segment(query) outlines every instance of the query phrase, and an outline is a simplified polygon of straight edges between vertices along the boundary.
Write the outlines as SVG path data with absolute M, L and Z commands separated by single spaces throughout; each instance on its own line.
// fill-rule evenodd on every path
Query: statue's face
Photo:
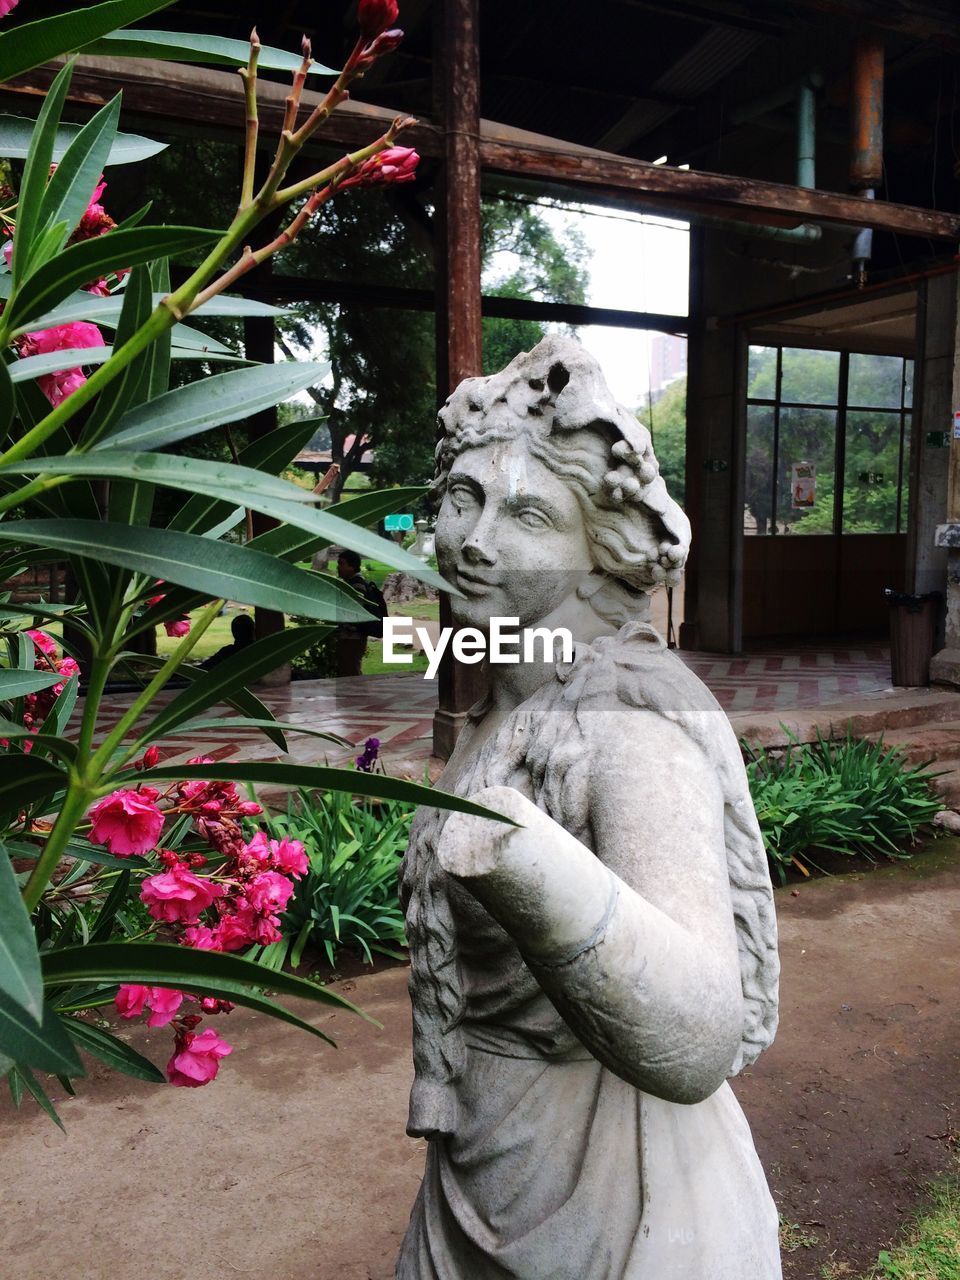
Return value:
M 519 618 L 521 626 L 534 624 L 557 610 L 593 565 L 580 505 L 569 486 L 529 452 L 523 437 L 512 441 L 493 443 L 464 452 L 454 461 L 436 526 L 436 549 L 440 570 L 464 595 L 451 601 L 454 620 L 459 624 L 483 628 L 492 616 Z

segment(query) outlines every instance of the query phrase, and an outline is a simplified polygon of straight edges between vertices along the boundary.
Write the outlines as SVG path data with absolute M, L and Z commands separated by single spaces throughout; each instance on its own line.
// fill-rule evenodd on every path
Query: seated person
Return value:
M 227 658 L 253 644 L 255 637 L 255 624 L 254 619 L 250 614 L 240 612 L 231 620 L 231 633 L 233 637 L 233 644 L 223 646 L 199 664 L 205 671 L 214 668 Z

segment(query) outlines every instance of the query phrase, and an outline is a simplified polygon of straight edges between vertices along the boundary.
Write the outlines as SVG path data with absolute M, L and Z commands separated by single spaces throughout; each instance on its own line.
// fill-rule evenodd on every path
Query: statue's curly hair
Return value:
M 631 615 L 630 599 L 640 593 L 648 594 L 662 584 L 677 586 L 690 546 L 690 525 L 684 513 L 667 493 L 653 450 L 650 432 L 635 416 L 615 401 L 594 358 L 573 338 L 550 334 L 529 352 L 518 355 L 502 372 L 488 377 L 467 379 L 458 386 L 438 414 L 442 434 L 436 450 L 437 471 L 431 494 L 437 505 L 442 502 L 450 469 L 457 456 L 466 450 L 524 435 L 531 454 L 568 483 L 580 502 L 597 572 L 581 593 L 594 598 L 594 607 L 614 621 Z

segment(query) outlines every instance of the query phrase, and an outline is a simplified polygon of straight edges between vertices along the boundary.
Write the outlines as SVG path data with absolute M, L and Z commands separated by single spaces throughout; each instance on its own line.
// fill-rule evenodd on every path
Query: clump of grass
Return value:
M 910 856 L 905 846 L 914 841 L 918 830 L 931 821 L 943 804 L 932 789 L 929 762 L 909 768 L 901 751 L 854 738 L 832 741 L 819 736 L 814 744 L 793 743 L 778 755 L 744 745 L 750 787 L 770 863 L 782 883 L 791 865 L 807 876 L 818 850 L 847 855 L 899 858 Z
M 876 1266 L 858 1280 L 960 1280 L 960 1177 L 954 1176 L 931 1186 L 924 1206 L 904 1232 L 903 1242 L 892 1249 L 881 1251 Z M 830 1262 L 823 1267 L 821 1273 L 823 1280 L 855 1279 L 853 1270 L 845 1263 Z

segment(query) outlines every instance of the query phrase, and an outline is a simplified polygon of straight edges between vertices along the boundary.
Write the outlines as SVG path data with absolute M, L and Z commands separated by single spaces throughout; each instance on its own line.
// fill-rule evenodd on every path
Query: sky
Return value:
M 558 232 L 573 224 L 581 232 L 590 250 L 588 302 L 597 307 L 686 315 L 688 307 L 689 228 L 687 223 L 611 208 L 581 205 L 563 209 L 544 205 L 537 210 Z M 614 397 L 629 408 L 643 407 L 649 390 L 649 331 L 592 326 L 579 329 L 578 337 L 601 364 Z

